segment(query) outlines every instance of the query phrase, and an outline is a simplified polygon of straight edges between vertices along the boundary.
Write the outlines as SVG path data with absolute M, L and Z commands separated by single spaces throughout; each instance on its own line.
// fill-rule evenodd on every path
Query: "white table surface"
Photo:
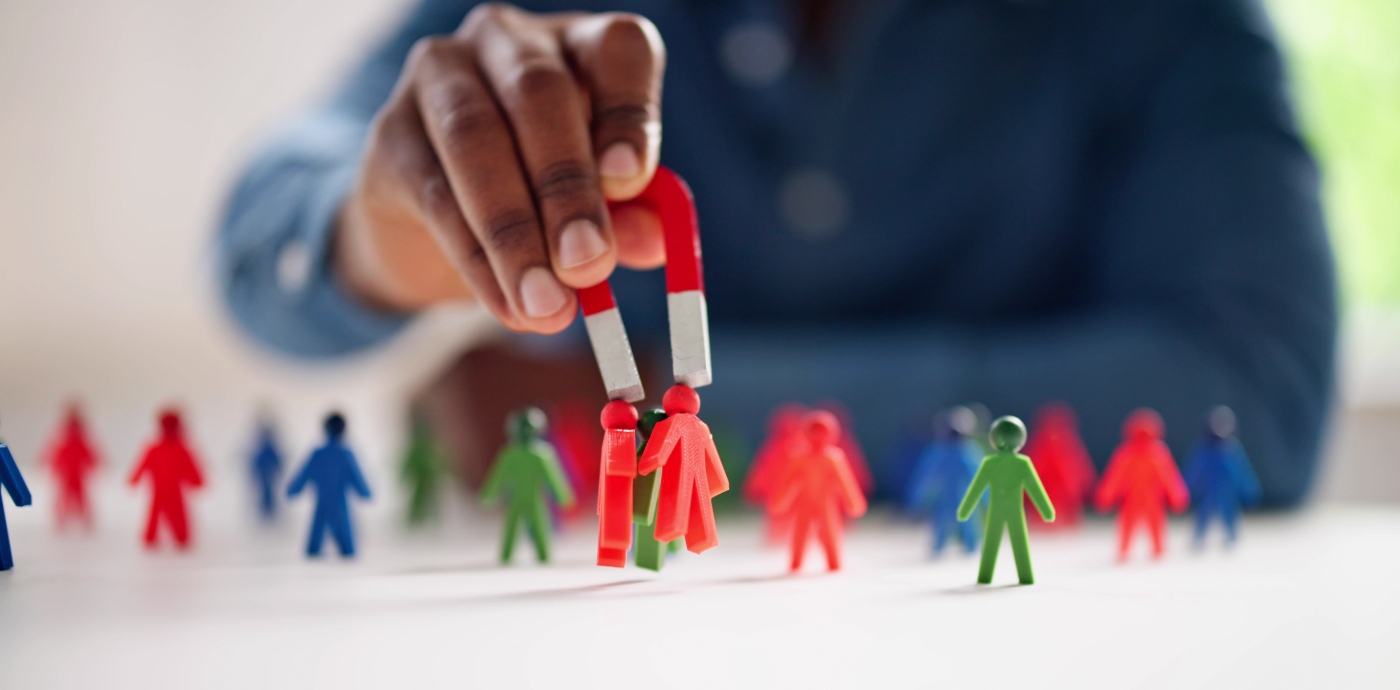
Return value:
M 1072 534 L 1035 534 L 1031 545 L 1039 583 L 1015 587 L 1014 565 L 1005 546 L 994 586 L 975 586 L 976 557 L 929 558 L 924 528 L 879 513 L 865 518 L 848 533 L 845 572 L 826 575 L 817 549 L 800 577 L 785 574 L 786 550 L 764 547 L 756 518 L 738 515 L 720 522 L 721 545 L 704 555 L 683 554 L 659 573 L 594 567 L 592 521 L 567 528 L 557 539 L 555 564 L 539 568 L 523 540 L 512 568 L 495 564 L 497 516 L 454 512 L 447 524 L 426 533 L 407 533 L 388 518 L 362 519 L 360 557 L 309 562 L 299 552 L 305 521 L 304 505 L 280 527 L 261 531 L 243 520 L 203 520 L 198 546 L 190 553 L 146 553 L 138 546 L 136 509 L 103 523 L 95 534 L 55 535 L 47 509 L 16 509 L 6 501 L 19 568 L 0 575 L 0 688 L 492 688 L 977 687 L 1371 687 L 1400 688 L 1400 507 L 1327 505 L 1285 515 L 1250 516 L 1238 548 L 1192 551 L 1185 521 L 1174 523 L 1167 557 L 1154 563 L 1142 551 L 1126 566 L 1114 562 L 1112 524 L 1102 520 Z

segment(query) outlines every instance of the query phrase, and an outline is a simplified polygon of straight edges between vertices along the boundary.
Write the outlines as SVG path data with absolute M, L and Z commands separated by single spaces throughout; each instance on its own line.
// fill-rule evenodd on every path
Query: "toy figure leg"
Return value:
M 261 487 L 262 489 L 260 503 L 260 512 L 265 518 L 272 517 L 275 513 L 275 498 L 273 494 L 273 487 L 270 481 L 264 480 Z
M 1126 560 L 1131 544 L 1134 531 L 1139 517 L 1136 510 L 1125 509 L 1119 516 L 1119 552 L 1118 556 L 1119 560 Z
M 661 542 L 655 538 L 652 525 L 637 524 L 636 529 L 636 547 L 635 563 L 639 567 L 659 572 L 664 563 L 666 550 Z
M 167 522 L 173 534 L 178 548 L 183 549 L 188 548 L 190 541 L 188 525 L 186 512 L 183 505 L 176 504 L 168 507 L 166 511 Z
M 689 497 L 688 525 L 684 531 L 687 549 L 695 553 L 700 553 L 718 544 L 718 537 L 707 487 L 701 481 L 693 482 Z
M 820 516 L 817 522 L 818 537 L 824 547 L 829 572 L 839 570 L 841 565 L 841 555 L 842 517 L 829 509 L 825 515 Z
M 790 571 L 797 572 L 801 567 L 804 558 L 807 539 L 807 533 L 810 521 L 807 515 L 799 512 L 792 523 Z
M 1225 529 L 1227 542 L 1232 544 L 1236 541 L 1238 520 L 1240 514 L 1240 510 L 1238 506 L 1228 505 L 1222 507 L 1220 512 L 1223 525 Z
M 306 550 L 307 555 L 312 557 L 319 556 L 322 548 L 325 533 L 328 527 L 326 517 L 321 510 L 317 509 L 314 515 Z
M 338 513 L 328 517 L 327 527 L 336 543 L 342 557 L 352 557 L 355 553 L 355 548 L 353 530 L 349 518 L 348 511 L 338 511 Z
M 508 507 L 502 538 L 502 545 L 500 555 L 500 559 L 501 563 L 509 563 L 512 557 L 520 515 L 520 510 L 513 504 Z
M 1160 514 L 1149 517 L 1148 522 L 1154 558 L 1160 558 L 1164 550 L 1164 535 L 1166 519 L 1165 515 Z
M 630 545 L 632 528 L 633 481 L 631 477 L 619 476 L 605 476 L 600 487 L 599 506 L 599 540 L 597 564 L 601 566 L 624 567 L 626 563 L 626 553 Z
M 548 527 L 550 523 L 544 502 L 538 502 L 535 506 L 533 511 L 527 513 L 527 527 L 534 545 L 538 562 L 544 563 L 549 561 L 549 538 Z
M 1199 547 L 1203 544 L 1209 524 L 1212 508 L 1209 504 L 1203 502 L 1197 506 L 1194 523 L 1194 541 L 1196 546 Z
M 1018 519 L 1014 517 L 1006 521 L 1008 536 L 1013 550 L 1013 554 L 1016 565 L 1019 582 L 1024 585 L 1034 584 L 1034 580 L 1027 536 L 1027 527 L 1024 515 L 1020 515 Z
M 1007 521 L 995 516 L 988 520 L 987 527 L 984 537 L 983 548 L 978 578 L 979 584 L 991 584 L 1003 531 Z
M 144 535 L 144 542 L 147 548 L 155 548 L 157 539 L 158 519 L 160 516 L 161 512 L 159 503 L 153 501 L 150 507 Z
M 12 556 L 6 520 L 4 515 L 3 506 L 0 506 L 0 571 L 8 570 L 13 568 L 14 564 Z
M 934 534 L 933 550 L 935 554 L 940 554 L 944 548 L 953 528 L 946 520 L 935 515 L 930 517 L 930 524 Z

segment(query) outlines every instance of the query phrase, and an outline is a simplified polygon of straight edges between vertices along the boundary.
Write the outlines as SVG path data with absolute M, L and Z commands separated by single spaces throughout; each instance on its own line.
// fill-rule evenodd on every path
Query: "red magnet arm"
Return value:
M 707 310 L 703 287 L 702 265 L 697 219 L 692 195 L 684 180 L 666 168 L 659 166 L 652 180 L 641 195 L 625 204 L 639 204 L 653 211 L 661 220 L 667 259 L 666 267 L 668 310 L 674 377 L 676 381 L 694 388 L 712 383 L 712 375 Z M 640 376 L 610 285 L 605 281 L 578 291 L 586 328 L 610 398 L 635 402 L 645 398 Z

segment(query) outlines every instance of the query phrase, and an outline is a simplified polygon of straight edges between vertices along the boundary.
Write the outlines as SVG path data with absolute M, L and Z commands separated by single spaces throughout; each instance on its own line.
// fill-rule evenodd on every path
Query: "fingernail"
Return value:
M 559 239 L 558 257 L 559 267 L 566 269 L 587 263 L 602 255 L 608 246 L 602 237 L 596 224 L 587 219 L 579 219 L 571 222 L 563 229 Z
M 546 267 L 536 266 L 526 270 L 520 281 L 521 302 L 526 316 L 532 318 L 541 318 L 550 316 L 558 312 L 567 303 L 567 296 L 563 287 Z
M 612 178 L 629 179 L 641 173 L 641 164 L 633 147 L 625 143 L 617 143 L 608 148 L 601 157 L 599 164 L 599 172 L 603 177 Z

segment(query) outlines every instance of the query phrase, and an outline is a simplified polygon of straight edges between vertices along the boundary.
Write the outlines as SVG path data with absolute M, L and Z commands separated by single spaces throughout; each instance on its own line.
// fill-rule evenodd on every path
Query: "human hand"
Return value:
M 446 301 L 477 299 L 505 326 L 518 331 L 553 333 L 568 327 L 578 306 L 572 289 L 601 283 L 619 263 L 632 268 L 655 268 L 666 261 L 659 220 L 644 208 L 621 205 L 608 212 L 607 202 L 631 199 L 644 189 L 656 169 L 660 140 L 659 104 L 666 50 L 656 29 L 647 19 L 631 14 L 533 14 L 505 4 L 485 4 L 473 9 L 455 35 L 422 39 L 411 52 L 394 91 L 372 124 L 356 185 L 341 211 L 333 248 L 335 269 L 350 291 L 365 302 L 388 310 L 415 310 Z

